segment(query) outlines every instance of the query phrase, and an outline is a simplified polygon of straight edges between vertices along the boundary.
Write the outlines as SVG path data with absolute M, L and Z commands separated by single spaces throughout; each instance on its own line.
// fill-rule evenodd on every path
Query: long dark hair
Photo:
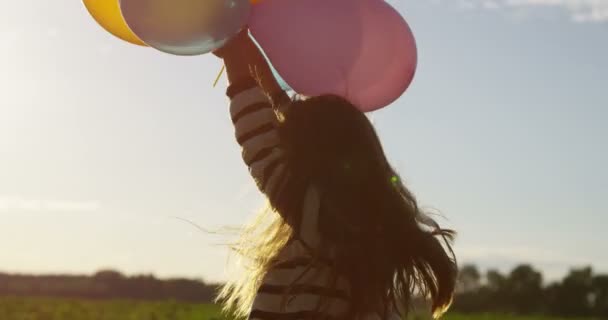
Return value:
M 345 99 L 332 95 L 324 95 L 291 102 L 281 117 L 280 133 L 293 178 L 312 183 L 319 191 L 322 197 L 319 220 L 323 248 L 332 248 L 333 255 L 331 259 L 336 275 L 346 278 L 350 286 L 351 307 L 350 316 L 392 310 L 407 314 L 416 293 L 431 299 L 433 314 L 438 318 L 451 304 L 457 273 L 456 260 L 450 244 L 454 234 L 451 230 L 442 229 L 419 208 L 415 199 L 388 162 L 374 128 L 366 116 Z M 276 213 L 266 210 L 252 226 L 246 228 L 240 241 L 235 244 L 236 251 L 247 260 L 246 272 L 239 277 L 230 279 L 220 293 L 219 300 L 224 302 L 225 309 L 246 317 L 260 282 L 281 249 L 294 235 L 290 225 Z
M 393 308 L 407 312 L 415 292 L 419 292 L 430 297 L 434 314 L 440 315 L 451 304 L 457 273 L 455 257 L 450 245 L 454 232 L 442 229 L 419 208 L 415 199 L 388 162 L 376 132 L 368 118 L 345 99 L 332 95 L 323 95 L 292 103 L 285 115 L 281 131 L 288 159 L 294 173 L 303 175 L 317 187 L 322 195 L 321 211 L 319 217 L 319 227 L 324 247 L 333 247 L 336 255 L 332 260 L 338 273 L 347 278 L 351 287 L 352 311 L 357 314 Z

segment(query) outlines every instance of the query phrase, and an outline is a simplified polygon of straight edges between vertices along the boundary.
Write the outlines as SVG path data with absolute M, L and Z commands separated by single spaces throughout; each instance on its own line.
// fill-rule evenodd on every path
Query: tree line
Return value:
M 457 289 L 457 293 L 452 310 L 465 313 L 493 312 L 519 314 L 541 314 L 564 317 L 587 317 L 608 318 L 608 274 L 594 274 L 591 267 L 578 268 L 572 269 L 563 279 L 545 284 L 543 280 L 542 273 L 527 263 L 514 267 L 509 273 L 504 274 L 496 270 L 489 270 L 485 274 L 481 274 L 475 265 L 465 265 L 460 270 Z
M 478 313 L 482 312 L 520 314 L 522 315 L 539 314 L 567 317 L 587 317 L 608 318 L 608 274 L 594 274 L 590 267 L 573 269 L 561 280 L 544 284 L 542 273 L 528 264 L 522 264 L 504 274 L 496 270 L 490 270 L 482 274 L 475 265 L 465 265 L 460 269 L 456 296 L 451 310 L 462 313 Z M 102 270 L 91 276 L 53 275 L 42 276 L 6 274 L 0 272 L 0 296 L 33 296 L 98 299 L 167 300 L 174 300 L 198 303 L 212 303 L 220 285 L 192 279 L 158 279 L 151 275 L 126 276 L 115 270 Z
M 96 299 L 122 299 L 145 300 L 173 300 L 206 303 L 213 301 L 218 285 L 214 284 L 208 284 L 200 280 L 184 279 L 158 279 L 151 275 L 126 276 L 117 271 L 111 270 L 102 270 L 91 276 L 57 275 L 20 275 L 0 273 L 0 296 L 19 296 L 28 297 L 32 296 L 51 297 Z

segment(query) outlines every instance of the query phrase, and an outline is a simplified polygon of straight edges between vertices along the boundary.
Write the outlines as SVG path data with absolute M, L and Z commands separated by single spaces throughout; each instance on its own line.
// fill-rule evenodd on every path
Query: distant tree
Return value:
M 480 298 L 485 300 L 484 305 L 484 311 L 501 312 L 510 312 L 508 303 L 507 284 L 507 277 L 502 274 L 498 270 L 492 269 L 487 271 L 486 276 L 486 285 L 482 291 L 484 296 Z
M 603 318 L 608 318 L 608 275 L 598 275 L 593 277 L 591 287 L 592 285 L 592 290 L 593 298 L 592 305 L 593 303 L 592 309 L 593 315 Z
M 129 298 L 140 299 L 161 299 L 168 298 L 164 295 L 162 282 L 157 279 L 151 275 L 141 275 L 139 276 L 130 277 L 129 280 L 128 291 L 124 291 L 126 292 Z
M 469 265 L 465 265 L 460 269 L 458 277 L 457 290 L 459 292 L 470 292 L 475 291 L 479 289 L 481 285 L 481 275 L 476 266 L 471 264 L 467 264 Z
M 520 314 L 527 314 L 539 312 L 542 308 L 543 301 L 542 274 L 534 269 L 531 265 L 524 264 L 513 269 L 506 281 L 506 295 L 513 312 Z
M 475 311 L 480 309 L 480 301 L 478 291 L 481 287 L 481 276 L 476 266 L 469 264 L 463 266 L 459 271 L 456 289 L 456 297 L 452 308 L 457 311 L 466 313 Z
M 121 273 L 117 271 L 108 269 L 106 270 L 101 270 L 97 272 L 93 275 L 93 279 L 97 281 L 108 282 L 110 282 L 121 281 L 125 279 L 125 276 Z
M 558 297 L 560 293 L 561 289 L 561 282 L 554 282 L 549 284 L 544 288 L 543 293 L 543 313 L 555 315 L 559 315 L 559 311 L 555 310 L 556 306 L 556 301 L 558 301 Z
M 117 271 L 113 270 L 101 270 L 93 275 L 92 279 L 94 284 L 100 287 L 99 294 L 96 295 L 96 297 L 101 298 L 107 298 L 116 296 L 120 296 L 120 294 L 124 294 L 124 291 L 128 288 L 127 279 L 123 274 Z
M 214 299 L 217 288 L 215 286 L 207 285 L 201 281 L 194 281 L 186 279 L 172 279 L 164 281 L 164 290 L 166 294 L 172 297 L 175 297 L 180 300 L 189 301 L 213 301 Z
M 569 274 L 565 277 L 560 285 L 552 288 L 552 301 L 549 302 L 549 306 L 552 313 L 562 316 L 575 316 L 582 317 L 591 315 L 593 300 L 593 289 L 592 285 L 593 281 L 592 269 L 589 267 L 571 270 Z
M 507 280 L 505 276 L 500 273 L 499 271 L 492 269 L 487 272 L 486 276 L 487 286 L 489 290 L 496 292 L 503 290 L 505 288 Z

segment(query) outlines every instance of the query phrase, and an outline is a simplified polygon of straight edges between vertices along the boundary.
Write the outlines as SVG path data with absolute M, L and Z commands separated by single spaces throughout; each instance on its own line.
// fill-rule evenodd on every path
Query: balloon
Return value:
M 324 94 L 335 94 L 346 98 L 364 112 L 376 110 L 388 105 L 402 95 L 409 86 L 415 73 L 417 62 L 417 52 L 414 37 L 409 27 L 401 15 L 384 0 L 265 0 L 254 7 L 250 25 L 252 34 L 256 38 L 279 73 L 291 88 L 301 94 L 312 96 Z M 275 21 L 283 21 L 282 17 L 289 17 L 289 23 L 277 27 Z
M 252 15 L 249 26 L 253 36 L 263 49 L 272 64 L 288 85 L 298 93 L 311 96 L 327 93 L 342 94 L 346 92 L 346 77 L 354 65 L 361 50 L 361 15 L 358 0 L 264 0 L 252 7 Z M 287 21 L 278 26 L 277 21 Z
M 362 50 L 358 59 L 348 77 L 348 98 L 363 111 L 373 111 L 384 107 L 392 103 L 404 93 L 410 85 L 414 77 L 417 66 L 417 49 L 415 39 L 411 30 L 404 18 L 387 2 L 375 0 L 361 0 L 363 4 Z
M 131 31 L 125 22 L 120 11 L 119 4 L 119 0 L 83 0 L 85 7 L 98 24 L 102 26 L 106 31 L 123 40 L 133 44 L 145 46 L 145 44 Z
M 124 17 L 131 30 L 148 45 L 161 51 L 177 55 L 196 55 L 210 52 L 222 46 L 246 24 L 249 18 L 251 3 L 247 0 L 120 0 L 120 6 Z

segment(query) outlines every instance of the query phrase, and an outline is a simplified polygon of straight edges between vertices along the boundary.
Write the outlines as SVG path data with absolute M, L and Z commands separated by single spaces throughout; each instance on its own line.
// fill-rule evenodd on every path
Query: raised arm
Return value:
M 288 96 L 282 89 L 273 75 L 269 66 L 259 49 L 248 35 L 248 30 L 243 30 L 225 46 L 214 53 L 224 60 L 228 77 L 229 85 L 241 86 L 249 84 L 253 81 L 256 82 L 263 91 L 272 101 L 275 106 L 288 101 Z
M 235 128 L 237 141 L 242 147 L 242 156 L 259 189 L 265 194 L 274 208 L 295 228 L 299 228 L 301 213 L 301 206 L 305 185 L 297 182 L 292 179 L 278 130 L 279 122 L 275 108 L 288 97 L 279 86 L 262 54 L 245 31 L 214 54 L 224 59 L 228 76 L 229 86 L 227 93 L 231 100 L 230 107 L 231 118 Z

